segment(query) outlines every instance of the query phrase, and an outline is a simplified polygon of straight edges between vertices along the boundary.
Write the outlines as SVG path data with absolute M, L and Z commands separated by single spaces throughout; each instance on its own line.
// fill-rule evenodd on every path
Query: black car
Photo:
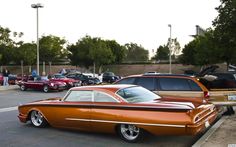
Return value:
M 65 76 L 68 78 L 71 78 L 76 80 L 80 80 L 82 82 L 81 85 L 91 85 L 100 84 L 101 83 L 99 79 L 95 77 L 90 77 L 81 73 L 71 73 Z
M 120 79 L 118 75 L 117 77 L 113 72 L 107 72 L 103 73 L 103 79 L 102 77 L 103 80 L 102 81 L 106 83 L 112 83 Z
M 81 85 L 89 85 L 89 80 L 88 76 L 84 75 L 81 73 L 71 73 L 65 76 L 68 78 L 71 78 L 76 80 L 80 80 L 81 81 Z
M 208 76 L 201 77 L 199 81 L 209 89 L 225 89 L 236 88 L 236 73 L 232 73 L 228 72 L 226 73 L 211 73 L 206 75 Z M 211 79 L 208 78 L 210 77 Z

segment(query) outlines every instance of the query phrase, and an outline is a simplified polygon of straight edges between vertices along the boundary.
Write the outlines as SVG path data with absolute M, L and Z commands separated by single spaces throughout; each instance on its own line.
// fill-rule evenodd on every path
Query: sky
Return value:
M 172 26 L 171 36 L 179 41 L 181 46 L 182 47 L 193 39 L 190 35 L 194 35 L 196 31 L 195 25 L 198 25 L 205 29 L 211 27 L 212 27 L 212 21 L 217 17 L 218 12 L 214 9 L 220 5 L 220 0 L 0 0 L 1 9 L 0 10 L 0 26 L 9 28 L 12 31 L 25 33 L 21 40 L 28 42 L 36 41 L 36 9 L 31 8 L 31 4 L 42 3 L 45 7 L 39 9 L 39 36 L 46 35 L 53 35 L 64 38 L 71 44 L 76 42 L 86 35 L 90 35 L 92 37 L 100 37 L 103 39 L 115 40 L 122 45 L 132 42 L 142 46 L 152 52 L 152 50 L 156 51 L 159 46 L 166 44 L 168 39 L 170 36 L 170 28 L 168 24 Z

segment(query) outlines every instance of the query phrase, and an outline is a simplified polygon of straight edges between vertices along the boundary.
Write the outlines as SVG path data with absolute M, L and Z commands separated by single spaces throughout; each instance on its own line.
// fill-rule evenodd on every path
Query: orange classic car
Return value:
M 97 86 L 89 86 L 77 87 L 70 89 L 64 98 L 53 98 L 34 102 L 22 105 L 18 107 L 19 113 L 18 117 L 21 122 L 25 123 L 29 121 L 36 127 L 44 127 L 48 125 L 59 128 L 75 129 L 85 131 L 90 131 L 110 133 L 117 133 L 124 140 L 128 142 L 136 142 L 143 138 L 145 131 L 157 135 L 194 135 L 205 130 L 207 128 L 213 123 L 217 116 L 217 112 L 215 106 L 212 104 L 207 104 L 194 105 L 193 103 L 185 102 L 170 102 L 161 100 L 161 97 L 140 86 L 130 85 L 99 85 Z

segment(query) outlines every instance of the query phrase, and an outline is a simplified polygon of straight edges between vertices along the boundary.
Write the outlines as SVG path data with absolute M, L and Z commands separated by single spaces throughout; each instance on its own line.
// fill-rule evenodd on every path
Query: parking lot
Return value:
M 18 89 L 13 90 L 1 91 L 0 94 L 1 103 L 0 104 L 0 132 L 5 132 L 0 134 L 0 138 L 1 146 L 21 147 L 26 146 L 35 146 L 33 147 L 42 146 L 48 146 L 52 147 L 54 146 L 58 147 L 63 146 L 75 146 L 102 147 L 111 146 L 115 147 L 126 146 L 144 147 L 163 146 L 188 147 L 195 143 L 202 135 L 194 136 L 156 136 L 148 135 L 145 140 L 139 143 L 131 144 L 133 143 L 127 143 L 121 140 L 117 135 L 113 134 L 90 133 L 86 132 L 66 130 L 49 127 L 41 129 L 35 128 L 29 123 L 26 124 L 20 123 L 17 117 L 18 114 L 17 107 L 19 104 L 23 104 L 32 101 L 54 97 L 63 97 L 66 93 L 66 91 L 60 92 L 56 92 L 44 93 L 40 91 L 34 91 L 30 90 L 26 91 L 21 91 Z

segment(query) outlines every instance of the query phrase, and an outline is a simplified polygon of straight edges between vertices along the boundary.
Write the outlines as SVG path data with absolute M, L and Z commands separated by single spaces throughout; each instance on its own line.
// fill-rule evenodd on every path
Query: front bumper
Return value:
M 25 123 L 28 121 L 27 116 L 22 114 L 19 114 L 18 117 L 19 118 L 20 122 Z

